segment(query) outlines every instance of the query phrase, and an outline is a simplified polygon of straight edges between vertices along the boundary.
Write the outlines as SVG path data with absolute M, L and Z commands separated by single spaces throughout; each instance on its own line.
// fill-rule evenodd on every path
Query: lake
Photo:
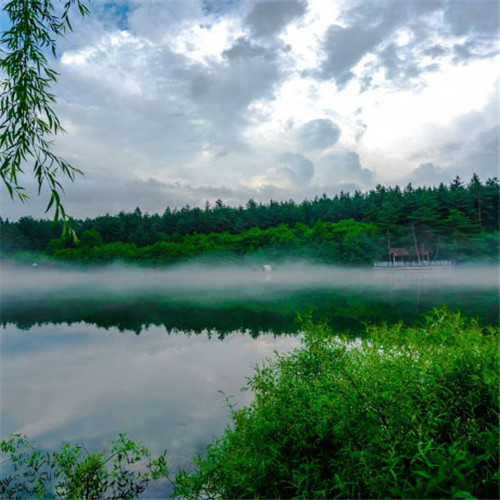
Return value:
M 315 320 L 329 322 L 334 330 L 362 336 L 366 323 L 398 322 L 416 323 L 428 309 L 445 304 L 485 323 L 498 324 L 498 267 L 456 268 L 434 272 L 376 271 L 369 269 L 344 269 L 293 263 L 278 266 L 269 277 L 256 268 L 224 268 L 189 265 L 165 269 L 141 269 L 116 266 L 104 269 L 66 269 L 20 268 L 6 264 L 2 268 L 1 323 L 1 436 L 22 431 L 43 447 L 56 448 L 67 440 L 82 443 L 97 450 L 122 431 L 158 453 L 167 447 L 169 460 L 173 467 L 186 466 L 194 455 L 202 451 L 213 435 L 219 435 L 229 420 L 226 396 L 236 408 L 249 402 L 252 394 L 240 391 L 256 365 L 277 351 L 288 351 L 300 344 L 300 316 L 311 316 Z

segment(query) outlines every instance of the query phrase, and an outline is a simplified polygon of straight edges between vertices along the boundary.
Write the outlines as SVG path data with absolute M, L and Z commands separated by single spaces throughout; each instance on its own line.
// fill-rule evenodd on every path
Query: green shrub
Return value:
M 0 450 L 4 458 L 8 458 L 1 463 L 8 469 L 7 474 L 0 479 L 0 498 L 50 498 L 77 499 L 118 498 L 122 499 L 135 498 L 146 489 L 147 485 L 152 481 L 168 477 L 167 464 L 165 458 L 165 453 L 154 459 L 147 448 L 130 440 L 123 433 L 111 444 L 110 448 L 96 453 L 90 453 L 83 447 L 68 443 L 58 451 L 51 452 L 34 447 L 23 435 L 15 434 L 0 442 Z
M 322 326 L 306 325 L 302 346 L 289 354 L 281 355 L 259 367 L 248 385 L 256 395 L 250 407 L 232 412 L 232 426 L 227 428 L 223 436 L 208 446 L 205 455 L 195 460 L 193 470 L 180 472 L 176 478 L 175 495 L 191 498 L 203 496 L 230 498 L 402 498 L 498 498 L 498 386 L 498 335 L 492 328 L 483 329 L 475 322 L 443 310 L 437 310 L 427 317 L 425 325 L 419 328 L 410 328 L 400 325 L 369 328 L 366 339 L 355 341 L 335 336 Z

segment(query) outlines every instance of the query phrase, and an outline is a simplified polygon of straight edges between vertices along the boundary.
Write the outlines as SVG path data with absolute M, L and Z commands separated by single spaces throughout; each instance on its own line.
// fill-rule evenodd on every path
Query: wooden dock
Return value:
M 445 269 L 450 269 L 453 265 L 452 261 L 446 260 L 435 260 L 433 261 L 396 261 L 398 262 L 385 261 L 373 262 L 374 269 L 379 270 L 398 270 L 425 271 L 429 271 Z

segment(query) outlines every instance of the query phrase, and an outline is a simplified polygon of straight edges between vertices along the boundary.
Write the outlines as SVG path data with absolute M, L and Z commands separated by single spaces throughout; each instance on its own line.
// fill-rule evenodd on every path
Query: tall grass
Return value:
M 264 498 L 435 498 L 499 498 L 498 404 L 499 370 L 498 334 L 492 328 L 483 329 L 476 322 L 442 309 L 429 314 L 423 327 L 383 326 L 370 328 L 366 338 L 355 342 L 332 334 L 325 326 L 306 324 L 302 346 L 289 354 L 279 355 L 258 368 L 248 387 L 256 394 L 250 407 L 232 412 L 232 425 L 207 447 L 205 455 L 197 458 L 192 469 L 177 474 L 175 494 L 183 497 Z

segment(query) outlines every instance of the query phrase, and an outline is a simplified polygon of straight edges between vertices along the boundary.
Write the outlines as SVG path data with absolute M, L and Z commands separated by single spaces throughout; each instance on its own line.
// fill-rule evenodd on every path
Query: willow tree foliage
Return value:
M 2 73 L 0 108 L 1 113 L 0 136 L 0 172 L 1 178 L 11 197 L 24 202 L 28 197 L 20 177 L 31 167 L 38 186 L 38 195 L 44 186 L 50 190 L 50 197 L 46 210 L 54 209 L 54 219 L 62 218 L 66 225 L 67 215 L 61 200 L 62 185 L 60 181 L 61 176 L 74 180 L 81 171 L 53 152 L 53 137 L 64 130 L 53 108 L 56 99 L 50 88 L 57 81 L 58 73 L 50 67 L 49 58 L 56 55 L 56 40 L 72 29 L 69 12 L 74 5 L 83 17 L 90 12 L 81 0 L 68 0 L 64 3 L 47 0 L 11 0 L 3 7 L 10 20 L 10 27 L 2 34 L 0 69 Z

